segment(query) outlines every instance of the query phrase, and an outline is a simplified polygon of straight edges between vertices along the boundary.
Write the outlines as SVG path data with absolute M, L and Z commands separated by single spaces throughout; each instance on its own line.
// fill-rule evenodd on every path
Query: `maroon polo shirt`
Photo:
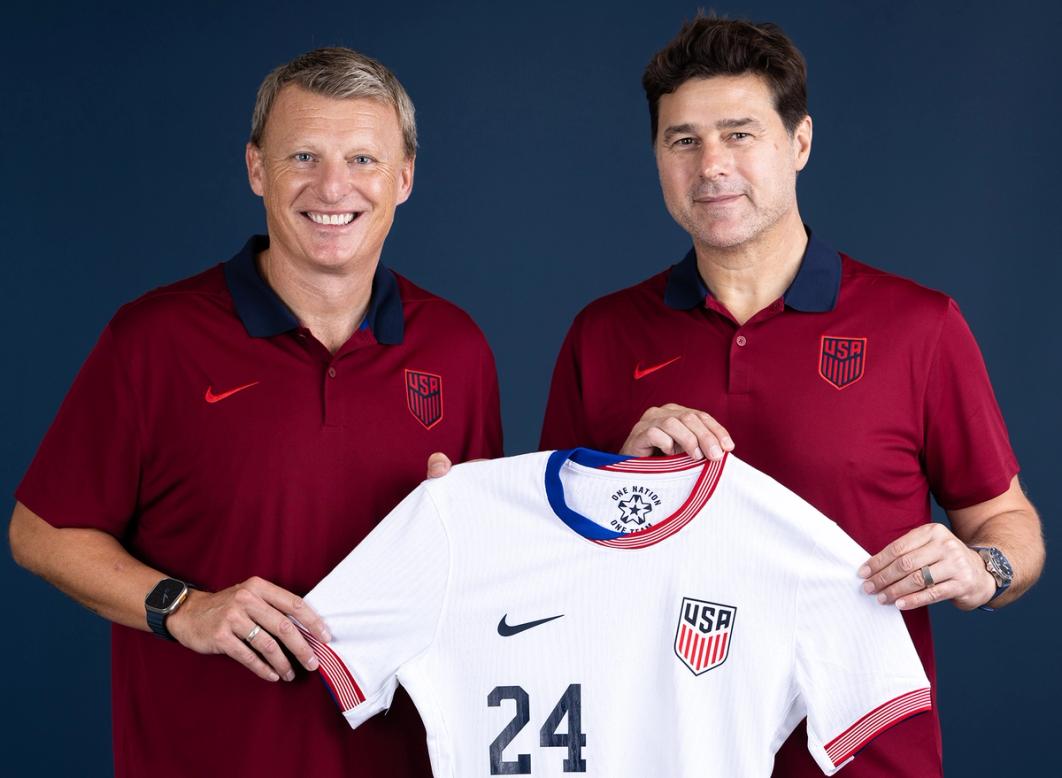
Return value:
M 594 301 L 576 317 L 557 360 L 541 441 L 541 449 L 583 446 L 617 452 L 646 408 L 672 402 L 709 412 L 730 431 L 742 459 L 775 478 L 835 521 L 869 552 L 875 553 L 905 532 L 930 520 L 930 493 L 947 509 L 965 508 L 1005 493 L 1018 466 L 978 348 L 953 299 L 860 263 L 811 237 L 798 274 L 786 294 L 741 326 L 707 290 L 699 275 L 693 250 L 678 264 L 640 284 Z M 940 777 L 941 743 L 934 694 L 934 713 L 906 720 L 874 740 L 844 772 L 850 778 Z M 821 776 L 807 752 L 804 729 L 800 726 L 777 755 L 775 776 Z M 905 612 L 905 620 L 931 681 L 935 676 L 928 609 Z
M 184 281 L 151 292 L 119 310 L 88 357 L 16 494 L 21 503 L 56 527 L 91 527 L 113 534 L 138 558 L 166 573 L 208 590 L 219 590 L 257 575 L 302 595 L 318 582 L 424 477 L 427 457 L 440 450 L 456 461 L 502 455 L 498 389 L 493 357 L 481 333 L 466 313 L 381 266 L 376 270 L 366 322 L 334 356 L 299 322 L 258 274 L 254 257 L 269 245 L 265 237 L 254 237 L 234 259 Z M 407 696 L 397 697 L 392 711 L 351 732 L 316 673 L 298 671 L 294 683 L 262 681 L 229 657 L 201 655 L 145 632 L 115 625 L 112 632 L 113 722 L 117 776 L 394 776 L 422 778 L 429 773 L 424 730 Z

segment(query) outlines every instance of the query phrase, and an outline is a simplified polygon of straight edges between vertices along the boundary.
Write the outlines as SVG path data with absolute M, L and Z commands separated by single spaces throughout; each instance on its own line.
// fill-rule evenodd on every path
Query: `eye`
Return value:
M 366 165 L 370 164 L 375 161 L 373 158 L 367 155 L 357 155 L 350 160 L 356 165 Z
M 731 134 L 731 139 L 740 141 L 752 137 L 751 133 L 743 132 L 736 132 Z
M 696 145 L 698 139 L 691 137 L 682 137 L 675 140 L 672 144 L 673 147 L 690 147 Z
M 313 162 L 313 155 L 309 153 L 305 152 L 299 152 L 292 155 L 292 158 L 297 162 L 304 163 Z

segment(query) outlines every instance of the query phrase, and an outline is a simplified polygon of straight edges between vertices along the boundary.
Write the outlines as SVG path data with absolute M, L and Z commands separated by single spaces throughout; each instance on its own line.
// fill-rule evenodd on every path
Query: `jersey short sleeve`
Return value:
M 906 718 L 931 709 L 931 696 L 929 683 L 900 614 L 894 607 L 883 605 L 863 592 L 856 570 L 870 556 L 832 522 L 818 515 L 814 516 L 822 523 L 814 560 L 809 560 L 808 574 L 802 579 L 797 600 L 796 669 L 799 703 L 807 717 L 808 750 L 824 773 L 832 775 L 878 734 Z
M 123 367 L 123 361 L 112 327 L 108 325 L 80 370 L 16 493 L 16 498 L 37 515 L 56 527 L 76 527 L 101 529 L 120 538 L 136 508 L 141 469 L 141 443 L 137 400 Z
M 950 300 L 927 381 L 925 403 L 925 429 L 924 454 L 930 487 L 944 509 L 959 509 L 983 502 L 1004 493 L 1019 468 L 1010 444 L 1006 427 L 992 388 L 981 352 L 956 303 Z
M 389 706 L 402 667 L 422 653 L 432 642 L 443 608 L 449 575 L 450 552 L 445 528 L 425 485 L 421 485 L 402 501 L 333 571 L 306 596 L 306 602 L 322 617 L 334 639 L 325 645 L 306 633 L 320 663 L 320 671 L 349 724 L 354 728 Z

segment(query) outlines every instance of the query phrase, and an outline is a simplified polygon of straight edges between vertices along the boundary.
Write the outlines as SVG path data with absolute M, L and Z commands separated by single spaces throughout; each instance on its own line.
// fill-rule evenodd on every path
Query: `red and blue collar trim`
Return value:
M 785 305 L 799 311 L 813 313 L 821 313 L 833 310 L 838 299 L 842 273 L 841 258 L 837 252 L 815 236 L 810 227 L 805 226 L 808 242 L 800 267 L 793 281 L 782 297 Z M 673 309 L 688 310 L 704 306 L 710 293 L 699 273 L 695 250 L 691 248 L 685 257 L 672 268 L 667 280 L 664 298 L 666 304 Z
M 249 335 L 260 338 L 271 337 L 298 329 L 300 325 L 295 316 L 258 272 L 256 256 L 269 248 L 269 237 L 264 235 L 253 235 L 233 258 L 223 264 L 223 272 L 238 315 Z M 369 308 L 362 326 L 371 330 L 378 343 L 392 345 L 402 343 L 404 335 L 404 311 L 397 280 L 391 271 L 379 262 L 374 275 Z
M 719 481 L 727 456 L 719 460 L 696 460 L 686 455 L 638 458 L 615 455 L 584 448 L 554 451 L 547 461 L 545 472 L 545 489 L 550 508 L 573 531 L 596 544 L 616 548 L 636 549 L 656 544 L 679 531 L 697 516 L 709 500 Z M 587 467 L 613 472 L 625 472 L 645 474 L 671 473 L 700 468 L 700 473 L 689 496 L 673 514 L 652 527 L 628 533 L 617 532 L 603 527 L 569 507 L 565 501 L 563 485 L 560 478 L 561 467 L 568 461 Z

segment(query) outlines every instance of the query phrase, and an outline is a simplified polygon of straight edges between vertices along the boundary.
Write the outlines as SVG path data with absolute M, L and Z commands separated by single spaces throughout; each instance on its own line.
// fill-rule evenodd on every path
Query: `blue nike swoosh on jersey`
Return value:
M 499 622 L 497 628 L 498 634 L 504 637 L 512 636 L 524 631 L 548 622 L 561 618 L 564 614 L 515 625 L 509 625 L 506 623 L 507 615 L 506 613 Z

